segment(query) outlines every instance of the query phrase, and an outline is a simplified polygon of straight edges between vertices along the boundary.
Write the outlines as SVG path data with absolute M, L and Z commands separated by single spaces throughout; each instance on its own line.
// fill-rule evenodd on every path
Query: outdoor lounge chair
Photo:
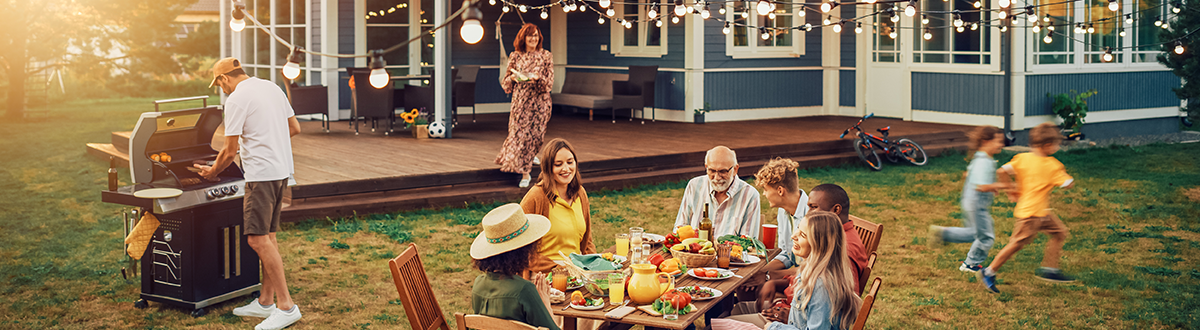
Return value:
M 416 244 L 412 244 L 396 258 L 390 260 L 389 264 L 394 282 L 409 321 L 413 330 L 431 330 L 435 329 L 450 330 L 441 308 L 433 292 L 418 253 Z

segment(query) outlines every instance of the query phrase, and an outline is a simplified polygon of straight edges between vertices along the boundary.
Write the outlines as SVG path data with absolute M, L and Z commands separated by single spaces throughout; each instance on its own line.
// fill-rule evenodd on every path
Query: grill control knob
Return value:
M 235 186 L 230 186 L 232 193 L 236 193 L 235 194 L 238 192 L 239 188 L 238 186 L 234 185 Z
M 219 189 L 213 188 L 215 189 L 210 190 L 211 194 L 216 198 L 224 197 L 223 196 L 223 195 Z
M 213 190 L 207 190 L 205 194 L 208 199 L 214 199 L 217 197 L 214 192 Z
M 231 188 L 227 186 L 220 188 L 220 189 L 223 195 L 231 195 L 232 193 Z

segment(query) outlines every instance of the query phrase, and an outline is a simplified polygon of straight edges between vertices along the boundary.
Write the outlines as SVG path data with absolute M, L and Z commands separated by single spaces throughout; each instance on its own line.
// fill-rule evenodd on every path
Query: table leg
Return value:
M 562 330 L 577 330 L 577 320 L 575 317 L 565 316 L 563 318 L 563 323 Z

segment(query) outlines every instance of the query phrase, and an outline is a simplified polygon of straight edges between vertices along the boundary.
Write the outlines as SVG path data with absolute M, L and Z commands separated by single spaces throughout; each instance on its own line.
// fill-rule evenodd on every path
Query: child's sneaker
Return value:
M 1051 282 L 1061 283 L 1065 283 L 1074 282 L 1076 278 L 1063 274 L 1059 269 L 1044 267 L 1039 267 L 1035 272 L 1035 276 L 1040 279 Z
M 232 313 L 237 316 L 266 318 L 269 317 L 276 308 L 274 304 L 267 306 L 261 305 L 256 298 L 255 300 L 244 306 L 235 308 Z
M 978 272 L 982 270 L 983 269 L 982 265 L 969 265 L 965 263 L 965 260 L 964 262 L 960 264 L 959 270 L 965 272 Z
M 928 243 L 931 245 L 944 245 L 943 232 L 943 226 L 929 225 L 929 236 Z
M 989 292 L 994 293 L 1001 293 L 996 286 L 996 276 L 994 273 L 990 275 L 987 274 L 988 271 L 985 268 L 976 273 L 980 281 L 985 287 Z

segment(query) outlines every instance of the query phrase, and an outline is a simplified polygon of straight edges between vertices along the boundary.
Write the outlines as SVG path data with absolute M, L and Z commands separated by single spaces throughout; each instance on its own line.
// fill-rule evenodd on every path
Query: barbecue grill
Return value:
M 259 279 L 259 260 L 256 253 L 250 248 L 243 233 L 243 201 L 245 183 L 241 169 L 234 163 L 210 181 L 190 169 L 195 164 L 214 162 L 218 153 L 211 145 L 212 138 L 222 121 L 222 111 L 214 106 L 200 108 L 161 112 L 149 112 L 141 114 L 130 137 L 129 146 L 129 167 L 133 184 L 114 191 L 102 191 L 102 201 L 131 206 L 155 215 L 161 223 L 141 259 L 141 295 L 134 307 L 144 308 L 152 301 L 191 309 L 193 317 L 206 314 L 205 307 L 258 291 L 261 286 Z M 150 200 L 134 197 L 134 192 L 152 188 L 177 188 L 183 192 L 179 197 Z

